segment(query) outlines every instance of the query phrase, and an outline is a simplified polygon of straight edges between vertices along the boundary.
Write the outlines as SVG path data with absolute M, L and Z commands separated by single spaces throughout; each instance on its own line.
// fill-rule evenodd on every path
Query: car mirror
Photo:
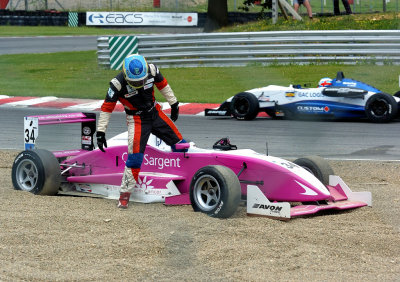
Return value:
M 190 147 L 190 143 L 177 143 L 179 144 L 175 144 L 176 151 L 177 150 L 184 150 L 189 148 Z

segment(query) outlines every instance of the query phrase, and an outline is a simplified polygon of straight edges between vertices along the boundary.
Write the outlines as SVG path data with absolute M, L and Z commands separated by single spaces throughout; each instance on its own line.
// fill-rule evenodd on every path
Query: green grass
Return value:
M 366 64 L 354 65 L 342 65 L 330 64 L 328 65 L 310 65 L 258 66 L 215 68 L 166 68 L 161 70 L 169 82 L 179 100 L 183 102 L 218 103 L 239 92 L 253 88 L 265 86 L 269 84 L 283 85 L 308 83 L 312 86 L 316 86 L 321 77 L 335 77 L 337 71 L 343 71 L 346 76 L 366 82 L 388 93 L 393 94 L 399 89 L 398 80 L 400 73 L 400 66 L 388 65 L 379 66 Z M 97 62 L 97 56 L 95 51 L 84 51 L 82 52 L 73 52 L 42 54 L 4 55 L 0 57 L 0 68 L 2 72 L 0 83 L 0 95 L 19 96 L 52 96 L 70 98 L 104 99 L 110 80 L 118 72 L 98 67 Z M 158 100 L 164 101 L 160 95 L 156 90 Z

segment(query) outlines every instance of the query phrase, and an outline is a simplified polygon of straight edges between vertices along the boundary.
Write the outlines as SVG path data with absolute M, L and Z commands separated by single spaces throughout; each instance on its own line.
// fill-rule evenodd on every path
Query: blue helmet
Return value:
M 144 57 L 140 55 L 136 54 L 131 54 L 133 55 L 128 55 L 124 60 L 122 68 L 125 79 L 128 83 L 130 85 L 135 88 L 139 88 L 143 87 L 146 77 L 147 79 L 148 73 L 148 65 Z

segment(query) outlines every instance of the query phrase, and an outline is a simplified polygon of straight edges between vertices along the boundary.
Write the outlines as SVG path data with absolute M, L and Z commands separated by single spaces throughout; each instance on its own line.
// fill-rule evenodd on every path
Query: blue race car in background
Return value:
M 304 88 L 299 85 L 291 85 L 287 87 L 272 85 L 253 89 L 239 93 L 223 102 L 218 109 L 205 109 L 205 116 L 232 116 L 239 120 L 252 120 L 261 112 L 266 112 L 270 117 L 274 118 L 281 113 L 288 119 L 293 119 L 305 117 L 334 118 L 366 118 L 372 122 L 380 123 L 389 122 L 398 117 L 400 113 L 400 91 L 392 95 L 385 93 L 374 87 L 363 82 L 352 79 L 345 78 L 343 72 L 338 72 L 336 78 L 332 79 L 328 78 L 322 78 L 319 83 L 317 88 Z

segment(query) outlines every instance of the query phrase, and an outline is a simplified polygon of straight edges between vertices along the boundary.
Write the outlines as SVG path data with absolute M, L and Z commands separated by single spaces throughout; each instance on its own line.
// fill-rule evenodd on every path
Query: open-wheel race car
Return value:
M 223 138 L 214 144 L 212 149 L 198 148 L 193 142 L 177 144 L 174 150 L 152 134 L 147 145 L 138 182 L 131 196 L 131 200 L 145 203 L 162 202 L 168 205 L 192 205 L 193 209 L 218 218 L 227 218 L 235 213 L 242 199 L 247 199 L 247 214 L 265 216 L 281 219 L 288 219 L 295 216 L 313 214 L 325 209 L 340 210 L 356 208 L 372 204 L 371 194 L 367 192 L 352 192 L 339 176 L 335 176 L 327 161 L 320 157 L 315 156 L 300 158 L 292 162 L 276 157 L 261 154 L 249 149 L 237 149 L 227 138 Z M 63 194 L 97 196 L 112 199 L 118 199 L 120 186 L 127 155 L 127 133 L 122 133 L 108 140 L 108 147 L 105 153 L 94 148 L 93 141 L 96 119 L 95 113 L 67 113 L 25 117 L 25 149 L 16 156 L 12 168 L 12 181 L 15 189 L 26 191 L 40 195 L 50 195 Z M 38 134 L 38 128 L 40 124 L 81 123 L 81 149 L 50 152 L 44 149 L 37 149 L 35 145 Z
M 264 87 L 256 88 L 239 93 L 223 102 L 218 109 L 205 109 L 205 116 L 232 116 L 239 120 L 252 120 L 261 112 L 265 112 L 271 117 L 283 116 L 288 119 L 316 117 L 321 118 L 354 118 L 367 119 L 372 122 L 382 123 L 391 121 L 399 117 L 400 113 L 400 91 L 396 92 L 393 96 L 383 92 L 376 88 L 363 82 L 352 79 L 345 78 L 342 72 L 338 72 L 336 78 L 332 79 L 328 78 L 322 78 L 316 88 L 304 88 L 300 85 L 291 85 L 287 87 L 283 86 L 271 85 Z

